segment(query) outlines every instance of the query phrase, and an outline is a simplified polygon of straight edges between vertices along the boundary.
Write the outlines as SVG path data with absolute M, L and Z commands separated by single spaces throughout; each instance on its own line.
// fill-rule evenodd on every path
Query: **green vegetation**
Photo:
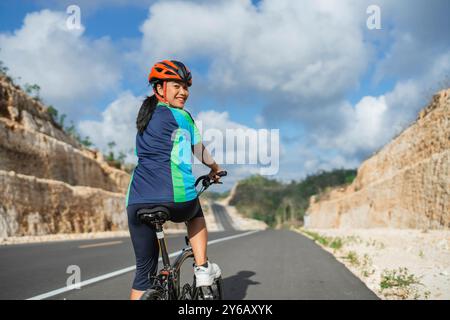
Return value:
M 6 66 L 3 61 L 0 60 L 0 75 L 6 78 L 6 80 L 12 84 L 12 85 L 18 89 L 20 89 L 20 87 L 14 83 L 14 79 L 8 74 L 9 68 L 7 67 Z M 1 48 L 0 50 L 1 52 Z M 19 78 L 20 80 L 20 77 Z
M 67 115 L 63 114 L 59 115 L 59 113 L 57 109 L 50 104 L 47 108 L 47 112 L 50 116 L 51 120 L 56 127 L 63 131 L 81 144 L 88 148 L 95 146 L 88 135 L 83 138 L 81 136 L 76 129 L 75 125 L 72 120 L 69 127 L 64 125 Z
M 385 297 L 392 297 L 402 299 L 406 299 L 410 298 L 419 299 L 420 297 L 419 291 L 417 287 L 419 285 L 423 285 L 420 281 L 420 279 L 413 274 L 410 274 L 406 267 L 403 268 L 402 267 L 392 270 L 384 270 L 381 276 L 380 286 L 381 292 Z M 424 298 L 427 299 L 430 297 L 430 291 L 424 291 Z
M 108 152 L 105 159 L 110 165 L 120 169 L 124 168 L 125 164 L 126 153 L 122 152 L 124 151 L 119 151 L 118 155 L 115 154 L 114 150 L 113 150 L 116 145 L 117 144 L 113 141 L 112 141 L 108 143 L 109 152 L 108 150 Z M 129 168 L 125 171 L 129 171 L 131 167 L 128 164 L 127 168 Z M 134 167 L 130 170 L 134 169 Z
M 222 193 L 210 191 L 206 191 L 206 192 L 202 194 L 202 196 L 207 198 L 213 201 L 215 201 L 220 200 L 225 198 L 229 195 L 230 191 L 227 191 Z
M 310 175 L 300 182 L 292 181 L 288 184 L 284 184 L 276 180 L 268 179 L 258 175 L 252 176 L 239 182 L 236 190 L 236 194 L 229 204 L 236 206 L 239 211 L 248 217 L 264 221 L 271 227 L 277 227 L 287 225 L 302 225 L 304 215 L 309 205 L 309 198 L 313 195 L 318 195 L 319 197 L 331 187 L 348 184 L 352 182 L 356 176 L 356 170 L 337 169 L 329 172 L 321 171 L 313 175 Z
M 359 266 L 360 264 L 359 258 L 358 254 L 354 251 L 349 251 L 345 257 L 342 257 L 347 260 L 348 260 L 351 265 L 355 266 Z
M 311 238 L 324 246 L 329 247 L 335 250 L 340 250 L 342 247 L 344 242 L 342 238 L 338 237 L 327 237 L 319 234 L 315 232 L 303 229 L 301 229 L 301 232 L 311 237 Z
M 24 86 L 24 90 L 28 95 L 32 96 L 33 99 L 37 101 L 42 102 L 42 101 L 40 97 L 40 86 L 36 84 L 30 84 L 26 83 Z
M 8 73 L 7 73 L 9 69 L 4 65 L 3 61 L 0 60 L 0 74 L 4 76 L 8 76 Z
M 380 287 L 382 290 L 395 287 L 406 287 L 415 284 L 421 284 L 418 278 L 414 275 L 409 273 L 408 268 L 398 268 L 400 269 L 388 270 L 384 270 L 381 277 Z

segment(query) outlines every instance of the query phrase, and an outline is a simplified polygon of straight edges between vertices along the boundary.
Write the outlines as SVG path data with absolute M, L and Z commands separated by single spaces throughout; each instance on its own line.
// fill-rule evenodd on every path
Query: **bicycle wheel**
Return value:
M 167 300 L 164 293 L 160 290 L 155 289 L 151 288 L 152 289 L 147 289 L 141 297 L 140 300 Z
M 174 292 L 176 293 L 177 299 L 182 300 L 193 300 L 193 297 L 195 286 L 185 279 L 189 279 L 192 275 L 192 261 L 191 261 L 194 257 L 191 247 L 190 249 L 183 250 L 174 263 L 173 267 L 175 274 L 175 279 L 173 283 L 174 287 Z
M 198 300 L 223 300 L 223 282 L 222 277 L 218 277 L 220 278 L 215 279 L 212 285 L 210 286 L 204 286 L 196 288 L 195 287 L 195 279 L 193 286 L 194 286 L 194 290 L 193 299 Z
M 224 300 L 223 287 L 223 281 L 222 277 L 219 277 L 219 278 L 215 280 L 214 284 L 216 288 L 215 289 L 216 294 L 215 295 L 215 299 L 213 300 Z

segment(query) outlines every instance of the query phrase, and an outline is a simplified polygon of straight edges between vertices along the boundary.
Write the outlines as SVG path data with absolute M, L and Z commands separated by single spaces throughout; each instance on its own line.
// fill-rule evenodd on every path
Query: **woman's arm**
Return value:
M 216 182 L 218 182 L 220 178 L 220 177 L 216 175 L 218 172 L 222 171 L 222 170 L 212 157 L 208 150 L 206 149 L 202 142 L 192 146 L 192 151 L 197 159 L 201 161 L 204 165 L 208 166 L 211 170 L 209 174 L 210 178 Z

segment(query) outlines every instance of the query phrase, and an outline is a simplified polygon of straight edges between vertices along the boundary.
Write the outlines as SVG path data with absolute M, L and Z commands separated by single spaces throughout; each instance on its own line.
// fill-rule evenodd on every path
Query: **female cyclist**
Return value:
M 192 81 L 191 72 L 182 62 L 165 60 L 155 64 L 152 68 L 148 79 L 154 94 L 144 100 L 137 117 L 136 153 L 138 157 L 138 164 L 133 172 L 128 190 L 126 203 L 129 229 L 136 258 L 136 273 L 129 298 L 136 301 L 151 286 L 149 275 L 156 275 L 159 255 L 159 247 L 155 230 L 137 220 L 136 213 L 139 208 L 157 205 L 162 205 L 169 208 L 171 216 L 170 220 L 174 222 L 187 222 L 188 235 L 195 259 L 194 270 L 197 286 L 209 286 L 221 273 L 220 268 L 207 260 L 207 242 L 208 234 L 201 206 L 199 202 L 194 184 L 195 180 L 191 167 L 191 152 L 211 169 L 208 177 L 217 182 L 220 178 L 217 174 L 221 170 L 202 143 L 199 132 L 191 116 L 184 108 Z

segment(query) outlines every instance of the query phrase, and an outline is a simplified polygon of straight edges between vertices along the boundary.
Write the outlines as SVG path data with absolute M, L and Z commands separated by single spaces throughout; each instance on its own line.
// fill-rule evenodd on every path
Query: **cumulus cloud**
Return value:
M 362 32 L 359 26 L 365 17 L 365 12 L 355 1 L 345 1 L 337 3 L 326 1 L 309 1 L 265 0 L 254 6 L 250 0 L 234 0 L 198 3 L 175 1 L 157 3 L 151 6 L 148 19 L 142 25 L 142 54 L 144 63 L 169 57 L 187 59 L 203 59 L 208 65 L 208 74 L 211 86 L 228 90 L 243 90 L 251 88 L 266 92 L 280 91 L 298 97 L 333 97 L 356 85 L 359 77 L 366 67 L 367 61 L 367 49 L 362 40 Z M 169 16 L 171 23 L 166 23 Z
M 325 149 L 332 148 L 339 151 L 344 158 L 362 160 L 387 143 L 396 135 L 400 133 L 416 119 L 418 113 L 430 101 L 432 94 L 441 89 L 449 87 L 450 83 L 440 83 L 435 81 L 450 75 L 450 51 L 441 53 L 429 67 L 427 72 L 416 78 L 398 82 L 391 91 L 379 96 L 365 96 L 354 106 L 344 103 L 338 111 L 345 120 L 346 126 L 341 132 L 315 132 L 312 136 L 312 140 L 320 147 Z
M 117 144 L 114 149 L 117 152 L 121 151 L 127 154 L 126 162 L 136 163 L 136 158 L 134 154 L 136 131 L 135 125 L 137 114 L 142 103 L 144 97 L 136 97 L 131 92 L 127 91 L 120 94 L 117 99 L 110 103 L 102 113 L 102 117 L 100 121 L 88 120 L 81 121 L 78 126 L 83 136 L 89 136 L 91 140 L 100 150 L 108 151 L 108 143 L 113 141 Z
M 386 100 L 384 96 L 376 97 L 366 96 L 359 101 L 354 107 L 349 104 L 343 104 L 338 112 L 345 115 L 347 120 L 345 129 L 339 135 L 332 137 L 314 132 L 315 138 L 318 142 L 320 147 L 325 148 L 331 146 L 339 150 L 342 154 L 353 155 L 357 152 L 366 152 L 376 148 L 386 141 L 387 136 L 390 132 L 383 128 L 384 121 L 383 121 L 387 108 Z
M 253 167 L 260 168 L 259 173 L 265 175 L 273 175 L 278 173 L 280 153 L 280 142 L 278 130 L 257 129 L 248 127 L 239 123 L 230 120 L 227 112 L 219 112 L 212 110 L 200 112 L 196 118 L 196 123 L 202 135 L 205 144 L 213 155 L 216 161 L 220 164 Z
M 84 30 L 83 26 L 79 29 L 68 29 L 66 23 L 68 17 L 65 13 L 46 10 L 27 14 L 20 29 L 16 30 L 12 33 L 0 33 L 0 58 L 7 66 L 14 77 L 21 77 L 21 83 L 38 84 L 41 88 L 41 95 L 47 103 L 55 105 L 59 109 L 74 117 L 83 112 L 83 107 L 108 92 L 117 88 L 121 77 L 121 70 L 114 47 L 108 38 L 104 38 L 92 40 L 83 36 Z
M 250 155 L 253 151 L 260 152 L 270 157 L 272 149 L 270 142 L 261 144 L 256 148 L 249 144 L 250 140 L 242 140 L 236 139 L 232 149 L 227 148 L 227 130 L 240 130 L 244 137 L 258 136 L 258 130 L 231 120 L 227 112 L 219 112 L 212 110 L 200 112 L 194 119 L 201 133 L 204 143 L 218 163 L 230 173 L 230 177 L 226 179 L 224 187 L 228 189 L 238 180 L 251 173 L 261 173 L 261 167 L 269 167 L 272 163 L 249 163 Z M 114 148 L 115 152 L 124 151 L 127 155 L 126 162 L 137 163 L 137 159 L 134 154 L 136 132 L 135 122 L 143 97 L 137 97 L 128 91 L 120 94 L 116 100 L 109 104 L 98 121 L 88 120 L 81 121 L 78 126 L 79 130 L 83 136 L 89 136 L 94 143 L 100 150 L 107 151 L 109 142 L 113 141 L 117 144 Z M 208 170 L 205 166 L 198 164 L 193 166 L 194 174 L 198 175 L 205 174 Z M 233 153 L 237 156 L 234 161 L 227 161 L 227 154 Z M 237 163 L 237 157 L 245 157 L 245 163 Z M 279 158 L 273 159 L 273 165 L 278 165 Z

